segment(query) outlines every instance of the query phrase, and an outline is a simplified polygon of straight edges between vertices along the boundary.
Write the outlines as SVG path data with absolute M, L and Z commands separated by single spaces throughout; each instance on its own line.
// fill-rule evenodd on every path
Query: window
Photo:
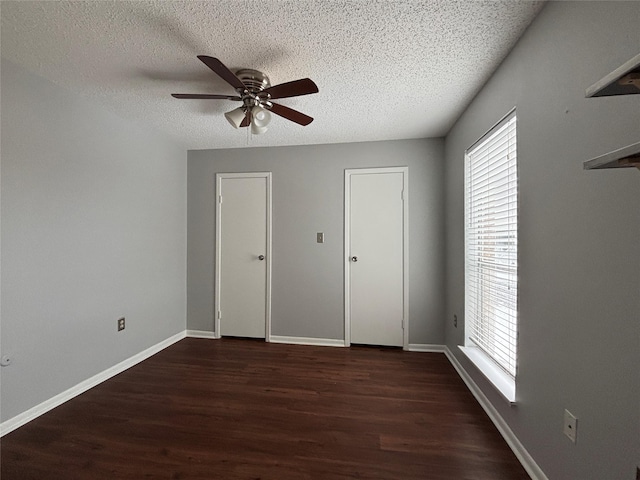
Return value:
M 489 379 L 496 383 L 492 376 L 501 377 L 499 381 L 510 386 L 505 390 L 499 385 L 495 386 L 511 401 L 515 401 L 515 384 L 517 353 L 518 260 L 517 255 L 517 179 L 516 116 L 514 110 L 465 152 L 465 325 L 466 345 L 465 352 Z

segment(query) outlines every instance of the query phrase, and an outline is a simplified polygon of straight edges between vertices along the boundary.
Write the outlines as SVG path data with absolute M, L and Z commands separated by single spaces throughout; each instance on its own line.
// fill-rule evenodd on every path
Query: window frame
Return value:
M 518 330 L 519 315 L 518 308 L 518 236 L 519 198 L 517 148 L 517 110 L 513 108 L 465 151 L 464 166 L 464 202 L 465 222 L 464 231 L 465 253 L 465 343 L 460 349 L 508 402 L 514 403 L 517 372 Z M 472 327 L 470 283 L 475 279 L 470 277 L 472 270 L 475 277 L 481 278 L 476 267 L 470 267 L 470 232 L 472 224 L 470 206 L 470 194 L 471 170 L 478 168 L 470 165 L 474 154 L 496 141 L 497 135 L 506 126 L 509 130 L 502 135 L 508 143 L 505 152 L 495 156 L 487 151 L 481 160 L 489 164 L 497 161 L 499 165 L 510 169 L 509 162 L 513 163 L 514 172 L 506 175 L 509 192 L 507 229 L 500 233 L 506 233 L 506 253 L 495 255 L 493 267 L 499 266 L 501 260 L 508 260 L 506 278 L 493 283 L 480 281 L 473 285 L 476 291 L 481 289 L 478 285 L 501 288 L 508 291 L 515 285 L 515 295 L 509 292 L 509 299 L 502 302 L 501 307 L 504 311 L 499 316 L 508 319 L 504 321 L 494 315 L 490 323 L 494 324 L 493 329 L 506 328 L 508 341 L 499 341 L 499 359 L 493 358 L 489 348 L 483 348 L 482 341 L 473 340 L 472 328 L 481 333 L 489 329 L 480 321 L 480 327 Z M 493 180 L 488 176 L 486 191 L 489 191 Z M 487 294 L 477 293 L 475 298 L 481 298 L 486 301 Z M 500 302 L 490 302 L 491 309 L 496 309 Z M 514 143 L 512 149 L 509 141 L 511 134 Z M 497 205 L 491 205 L 491 212 L 495 212 Z M 510 265 L 515 254 L 515 268 Z M 512 153 L 516 158 L 505 158 Z M 515 218 L 515 228 L 511 223 Z M 480 238 L 479 233 L 474 240 Z M 490 249 L 494 255 L 496 250 Z M 515 193 L 510 192 L 515 187 Z M 480 217 L 476 216 L 476 223 Z

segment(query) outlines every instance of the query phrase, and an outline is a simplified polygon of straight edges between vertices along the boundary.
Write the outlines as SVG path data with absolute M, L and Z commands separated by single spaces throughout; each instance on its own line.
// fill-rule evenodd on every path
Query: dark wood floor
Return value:
M 413 353 L 392 349 L 358 347 L 346 348 L 295 346 L 234 339 L 213 340 L 185 339 L 138 365 L 96 387 L 1 438 L 1 480 L 56 479 L 249 479 L 253 480 L 358 479 L 445 479 L 468 480 L 529 479 L 528 475 L 442 353 Z

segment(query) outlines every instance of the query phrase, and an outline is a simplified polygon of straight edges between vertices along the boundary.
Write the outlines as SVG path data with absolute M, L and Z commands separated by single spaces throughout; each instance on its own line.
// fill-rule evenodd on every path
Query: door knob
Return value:
M 354 257 L 351 257 L 352 262 L 356 262 L 358 261 L 358 257 L 356 256 L 352 256 Z
M 265 258 L 264 255 L 260 255 L 259 254 L 258 259 L 262 261 Z

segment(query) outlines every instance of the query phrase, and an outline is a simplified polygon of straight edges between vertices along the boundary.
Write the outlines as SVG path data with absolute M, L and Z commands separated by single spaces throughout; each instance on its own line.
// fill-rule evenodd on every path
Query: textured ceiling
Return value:
M 422 0 L 385 1 L 369 0 L 216 0 L 208 1 L 174 1 L 0 2 L 2 56 L 128 119 L 145 123 L 172 136 L 189 149 L 312 144 L 443 136 L 518 39 L 543 5 L 541 1 L 494 0 L 490 1 Z M 275 115 L 267 133 L 250 137 L 246 129 L 234 130 L 222 115 L 239 104 L 226 100 L 176 100 L 170 93 L 211 93 L 234 94 L 232 89 L 196 58 L 197 54 L 217 57 L 231 69 L 252 68 L 266 72 L 273 85 L 305 77 L 313 79 L 321 91 L 317 94 L 281 100 L 283 104 L 316 118 L 305 128 Z

